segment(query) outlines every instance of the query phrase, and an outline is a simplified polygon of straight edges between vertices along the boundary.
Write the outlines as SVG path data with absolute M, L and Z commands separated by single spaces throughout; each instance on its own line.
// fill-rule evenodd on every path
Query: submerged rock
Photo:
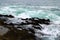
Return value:
M 4 35 L 3 33 L 1 40 L 36 40 L 35 37 L 37 35 L 35 35 L 37 31 L 35 30 L 42 30 L 42 26 L 39 24 L 43 24 L 48 25 L 50 24 L 50 20 L 49 19 L 45 19 L 35 18 L 25 18 L 27 19 L 19 18 L 15 18 L 11 15 L 0 15 L 0 26 L 2 26 L 9 29 Z M 6 30 L 6 29 L 5 28 L 5 30 Z M 4 30 L 4 32 L 5 32 L 5 31 Z M 1 34 L 0 33 L 0 35 L 1 35 Z

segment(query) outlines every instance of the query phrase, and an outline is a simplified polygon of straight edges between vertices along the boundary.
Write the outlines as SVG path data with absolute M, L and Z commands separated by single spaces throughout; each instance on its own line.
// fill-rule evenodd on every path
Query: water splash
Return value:
M 21 6 L 17 5 L 19 6 L 15 6 L 11 5 L 13 6 L 4 6 L 0 8 L 0 14 L 4 14 L 5 16 L 5 14 L 10 15 L 12 15 L 16 17 L 22 18 L 26 18 L 37 17 L 43 19 L 41 18 L 50 19 L 52 21 L 51 25 L 42 25 L 43 28 L 45 28 L 41 30 L 43 31 L 38 30 L 34 30 L 36 31 L 36 34 L 35 35 L 40 38 L 41 37 L 42 37 L 42 40 L 57 40 L 58 39 L 59 40 L 58 36 L 59 38 L 60 35 L 60 16 L 59 12 L 60 14 L 60 9 L 58 7 L 54 7 L 48 8 L 50 7 L 45 8 L 47 7 L 43 7 L 35 6 L 37 7 L 31 6 Z M 39 34 L 39 32 L 45 34 L 47 35 L 42 36 Z

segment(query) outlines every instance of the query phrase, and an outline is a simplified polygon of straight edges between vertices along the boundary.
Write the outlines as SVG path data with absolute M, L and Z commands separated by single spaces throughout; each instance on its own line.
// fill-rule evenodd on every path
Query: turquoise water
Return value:
M 10 5 L 8 6 L 4 6 L 0 7 L 0 14 L 8 14 L 9 15 L 10 14 L 18 17 L 22 17 L 22 15 L 25 15 L 25 17 L 33 17 L 44 18 L 48 18 L 52 20 L 57 20 L 58 19 L 59 21 L 60 17 L 60 9 L 56 8 L 50 8 L 50 10 L 47 6 L 47 8 L 42 8 L 39 6 L 26 6 L 14 5 Z M 44 10 L 45 9 L 47 10 Z
M 45 34 L 48 34 L 48 36 L 46 35 L 41 37 L 44 38 L 41 40 L 45 40 L 43 39 L 48 40 L 59 40 L 59 38 L 58 38 L 60 35 L 60 8 L 56 7 L 47 7 L 43 6 L 45 7 L 39 6 L 29 6 L 15 5 L 11 5 L 7 6 L 1 6 L 0 9 L 0 14 L 2 14 L 7 15 L 5 14 L 10 15 L 12 15 L 18 18 L 26 18 L 37 17 L 42 19 L 42 18 L 46 19 L 50 19 L 52 21 L 51 25 L 46 26 L 48 25 L 41 25 L 45 28 L 41 31 L 37 30 L 39 32 L 41 32 Z M 36 34 L 36 36 L 40 38 L 40 36 L 37 36 L 40 34 Z

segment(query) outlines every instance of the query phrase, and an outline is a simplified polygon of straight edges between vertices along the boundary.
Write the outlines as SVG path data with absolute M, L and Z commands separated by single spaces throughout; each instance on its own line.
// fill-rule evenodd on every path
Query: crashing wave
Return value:
M 55 40 L 59 37 L 57 36 L 60 36 L 60 28 L 59 30 L 60 26 L 60 13 L 59 15 L 60 11 L 60 8 L 56 7 L 43 7 L 35 6 L 37 7 L 31 6 L 3 6 L 5 7 L 1 7 L 0 10 L 0 14 L 2 14 L 7 15 L 5 14 L 10 15 L 12 15 L 17 18 L 25 18 L 23 19 L 28 18 L 37 17 L 43 19 L 43 18 L 46 19 L 50 19 L 52 21 L 50 25 L 43 25 L 41 26 L 45 28 L 40 31 L 41 30 L 35 30 L 36 32 L 35 36 L 36 34 L 38 38 L 42 37 L 42 40 L 44 40 L 44 39 L 47 40 Z M 41 36 L 40 36 L 39 32 L 45 34 L 47 35 Z M 15 21 L 17 21 L 16 19 Z M 45 39 L 45 38 L 46 38 L 47 39 Z M 58 40 L 59 40 L 59 39 L 58 38 Z

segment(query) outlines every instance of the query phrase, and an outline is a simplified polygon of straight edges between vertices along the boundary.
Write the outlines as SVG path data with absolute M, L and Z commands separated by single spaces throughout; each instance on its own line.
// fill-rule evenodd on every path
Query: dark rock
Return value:
M 10 15 L 7 16 L 13 18 L 15 17 L 11 15 Z
M 37 26 L 39 25 L 35 26 L 37 25 L 33 25 L 34 28 L 41 30 L 42 28 L 42 26 Z
M 4 15 L 0 14 L 0 17 L 5 17 L 14 18 L 14 16 L 10 15 Z
M 2 37 L 5 38 L 7 40 L 34 40 L 35 39 L 33 34 L 29 34 L 28 31 L 24 30 L 19 31 L 15 32 L 12 30 L 10 31 Z
M 35 32 L 33 29 L 29 28 L 29 32 L 30 30 L 32 33 L 36 33 Z
M 49 25 L 50 24 L 50 20 L 49 19 L 45 19 L 33 18 L 29 18 L 23 19 L 24 18 L 19 18 L 15 19 L 18 21 L 10 20 L 9 21 L 9 17 L 10 19 L 15 17 L 11 15 L 1 15 L 0 13 L 0 26 L 3 26 L 9 29 L 10 31 L 7 32 L 9 33 L 4 34 L 2 38 L 2 40 L 35 40 L 35 34 L 34 36 L 35 32 L 35 29 L 41 30 L 42 28 L 42 26 L 38 24 L 42 24 Z M 31 27 L 27 27 L 29 26 L 27 25 L 33 25 Z M 23 30 L 19 30 L 18 28 L 22 29 Z M 21 19 L 22 20 L 19 20 L 17 19 Z M 14 26 L 17 25 L 16 27 Z M 27 32 L 32 32 L 30 33 Z M 27 26 L 25 26 L 26 24 Z M 43 33 L 42 35 L 44 35 Z M 12 22 L 13 21 L 15 22 Z
M 43 24 L 49 25 L 50 24 L 50 20 L 49 19 L 45 19 L 33 18 L 27 18 L 25 19 L 21 19 L 24 20 L 28 23 L 27 24 L 39 25 L 38 24 L 38 23 Z

